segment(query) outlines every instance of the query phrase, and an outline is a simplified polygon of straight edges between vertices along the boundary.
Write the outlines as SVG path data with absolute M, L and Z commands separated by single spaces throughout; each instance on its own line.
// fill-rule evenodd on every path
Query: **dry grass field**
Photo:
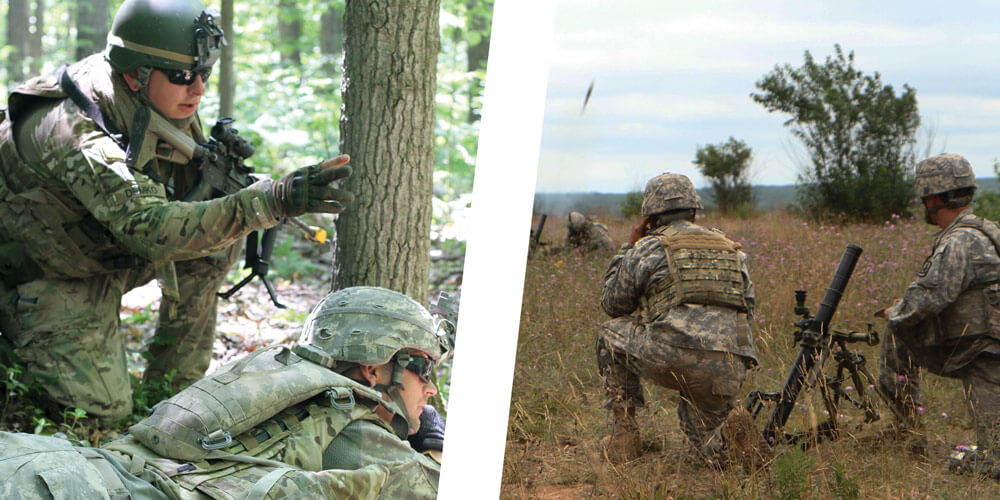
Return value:
M 570 252 L 536 252 L 528 258 L 502 484 L 501 498 L 1000 498 L 1000 482 L 947 473 L 947 460 L 956 445 L 975 443 L 958 381 L 923 374 L 923 432 L 927 440 L 926 455 L 911 452 L 912 440 L 877 439 L 894 421 L 886 408 L 880 406 L 881 421 L 861 426 L 861 415 L 847 410 L 842 439 L 805 450 L 784 446 L 775 447 L 775 457 L 761 470 L 745 471 L 736 466 L 720 472 L 706 468 L 689 453 L 677 421 L 675 393 L 644 382 L 647 406 L 637 413 L 646 453 L 633 462 L 615 466 L 604 459 L 599 441 L 611 428 L 610 413 L 600 407 L 604 396 L 595 361 L 595 342 L 599 324 L 607 319 L 599 305 L 603 275 L 611 255 Z M 805 222 L 788 214 L 772 213 L 745 220 L 700 216 L 699 224 L 717 227 L 742 244 L 747 255 L 758 298 L 754 333 L 761 364 L 743 385 L 743 391 L 779 391 L 799 348 L 793 343 L 794 290 L 808 290 L 807 304 L 814 313 L 848 242 L 864 249 L 833 322 L 834 328 L 864 330 L 869 322 L 882 333 L 885 321 L 873 318 L 873 312 L 890 304 L 914 277 L 931 245 L 933 228 L 919 220 L 899 219 L 879 225 L 826 226 Z M 789 422 L 789 428 L 803 428 L 824 412 L 817 390 L 803 392 Z M 560 246 L 566 224 L 550 218 L 541 240 Z M 625 241 L 632 221 L 603 217 L 616 241 Z M 878 347 L 863 346 L 868 369 L 877 375 Z M 763 426 L 768 412 L 761 412 L 756 424 Z

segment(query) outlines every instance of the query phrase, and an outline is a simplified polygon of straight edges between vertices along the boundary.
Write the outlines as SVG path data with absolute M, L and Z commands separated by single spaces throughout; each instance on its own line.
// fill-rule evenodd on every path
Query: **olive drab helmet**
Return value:
M 414 431 L 421 425 L 406 410 L 406 404 L 402 396 L 404 370 L 411 358 L 411 350 L 423 351 L 435 364 L 451 353 L 453 343 L 449 335 L 454 333 L 445 320 L 437 320 L 420 304 L 403 294 L 383 288 L 362 286 L 348 288 L 330 293 L 312 311 L 306 321 L 302 335 L 303 344 L 296 347 L 294 352 L 303 358 L 341 373 L 357 365 L 379 365 L 394 362 L 391 380 L 388 385 L 376 384 L 374 388 L 388 395 L 400 410 L 410 429 Z
M 921 198 L 935 194 L 941 194 L 965 188 L 971 188 L 976 189 L 978 186 L 970 163 L 960 155 L 950 154 L 941 154 L 925 159 L 917 164 L 915 170 L 915 187 L 917 194 Z
M 198 0 L 125 0 L 115 15 L 108 37 L 108 44 L 105 56 L 115 70 L 125 74 L 141 66 L 200 72 L 211 67 L 219 57 L 222 47 L 226 44 L 222 29 L 215 24 L 216 12 L 209 10 Z
M 307 319 L 302 334 L 302 344 L 297 347 L 295 352 L 305 358 L 337 371 L 358 365 L 378 365 L 388 363 L 401 350 L 418 350 L 426 353 L 432 361 L 438 362 L 451 352 L 451 341 L 442 322 L 434 317 L 420 304 L 403 294 L 383 288 L 362 286 L 347 288 L 329 294 L 315 307 Z
M 573 233 L 581 231 L 584 227 L 586 220 L 585 216 L 583 214 L 573 211 L 568 216 L 568 230 Z
M 650 180 L 646 185 L 641 208 L 641 215 L 645 217 L 682 209 L 693 209 L 698 210 L 703 209 L 700 198 L 689 178 L 681 174 L 665 173 Z

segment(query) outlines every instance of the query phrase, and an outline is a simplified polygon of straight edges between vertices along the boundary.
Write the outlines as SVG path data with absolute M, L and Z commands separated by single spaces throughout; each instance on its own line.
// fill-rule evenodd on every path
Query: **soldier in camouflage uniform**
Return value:
M 297 495 L 301 498 L 392 498 L 435 499 L 445 423 L 426 399 L 437 392 L 429 377 L 434 365 L 450 352 L 451 341 L 445 329 L 423 307 L 402 294 L 375 287 L 354 287 L 329 294 L 313 311 L 304 327 L 303 344 L 291 350 L 266 348 L 229 364 L 157 406 L 151 416 L 131 428 L 129 434 L 97 449 L 74 447 L 64 440 L 31 435 L 0 433 L 0 497 L 16 499 L 61 498 L 60 493 L 77 493 L 89 498 L 132 494 L 132 499 L 275 498 Z
M 276 225 L 281 218 L 311 212 L 337 213 L 352 196 L 329 185 L 350 173 L 346 155 L 318 166 L 300 169 L 277 181 L 265 180 L 228 196 L 202 201 L 183 201 L 197 181 L 196 163 L 165 139 L 173 133 L 202 144 L 205 140 L 197 110 L 207 79 L 225 41 L 212 15 L 199 0 L 126 0 L 115 15 L 106 52 L 82 59 L 61 72 L 29 80 L 10 93 L 8 109 L 0 111 L 0 340 L 13 348 L 32 374 L 43 381 L 50 399 L 60 406 L 79 407 L 112 423 L 130 414 L 132 401 L 119 316 L 121 296 L 129 290 L 158 277 L 163 293 L 146 379 L 158 379 L 175 370 L 174 385 L 198 380 L 209 366 L 215 327 L 217 291 L 248 233 Z
M 920 383 L 919 372 L 921 366 L 934 374 L 961 379 L 976 432 L 978 452 L 969 456 L 965 464 L 988 463 L 995 462 L 1000 454 L 1000 326 L 1000 228 L 993 222 L 974 215 L 969 207 L 977 186 L 970 164 L 961 155 L 941 154 L 924 160 L 916 166 L 915 186 L 925 208 L 925 220 L 943 229 L 935 236 L 932 250 L 917 276 L 894 305 L 877 313 L 888 321 L 888 334 L 881 347 L 879 383 L 881 391 L 888 395 L 907 422 L 901 422 L 912 429 L 918 419 Z
M 587 217 L 578 212 L 571 212 L 568 216 L 566 243 L 567 246 L 573 248 L 582 248 L 587 251 L 609 251 L 614 248 L 614 244 L 610 236 L 607 226 L 598 222 L 592 217 Z
M 648 181 L 642 204 L 643 221 L 633 227 L 629 241 L 611 261 L 606 276 L 600 305 L 613 318 L 602 325 L 597 344 L 598 362 L 608 398 L 604 406 L 613 410 L 613 430 L 605 445 L 610 459 L 622 462 L 642 455 L 642 446 L 634 411 L 645 404 L 639 378 L 646 378 L 662 386 L 679 391 L 678 417 L 692 448 L 714 465 L 713 456 L 722 448 L 719 427 L 729 412 L 739 404 L 741 384 L 756 360 L 749 322 L 755 299 L 744 256 L 736 243 L 717 230 L 705 229 L 693 223 L 696 210 L 703 208 L 690 180 L 683 175 L 667 173 Z

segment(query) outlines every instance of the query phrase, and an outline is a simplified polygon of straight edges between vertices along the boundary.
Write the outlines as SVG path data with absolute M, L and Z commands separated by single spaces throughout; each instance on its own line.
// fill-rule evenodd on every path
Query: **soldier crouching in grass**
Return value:
M 586 251 L 609 251 L 614 248 L 614 244 L 610 236 L 607 226 L 596 221 L 593 216 L 588 217 L 578 212 L 571 212 L 568 216 L 567 227 L 566 246 L 570 248 L 581 248 Z
M 713 466 L 719 465 L 717 454 L 724 448 L 719 430 L 728 413 L 740 404 L 740 389 L 749 369 L 757 364 L 749 322 L 754 303 L 754 290 L 740 246 L 718 231 L 694 225 L 696 210 L 704 208 L 690 180 L 683 175 L 666 173 L 648 181 L 642 202 L 643 221 L 633 227 L 628 241 L 612 260 L 607 271 L 601 302 L 603 310 L 614 318 L 603 324 L 597 343 L 598 360 L 608 398 L 604 405 L 613 411 L 613 429 L 605 444 L 608 458 L 618 463 L 640 457 L 643 448 L 635 413 L 644 403 L 640 377 L 680 392 L 678 417 L 691 448 Z
M 934 240 L 932 251 L 917 276 L 894 305 L 875 314 L 888 321 L 888 336 L 882 344 L 879 379 L 880 388 L 909 422 L 901 422 L 911 430 L 919 420 L 920 366 L 938 375 L 960 379 L 976 432 L 977 448 L 973 452 L 955 455 L 951 470 L 975 472 L 1000 480 L 1000 228 L 996 223 L 974 215 L 969 207 L 977 186 L 971 166 L 962 156 L 943 153 L 920 162 L 915 168 L 915 188 L 925 208 L 925 221 L 941 228 Z
M 182 499 L 285 498 L 436 498 L 445 421 L 426 401 L 438 392 L 430 378 L 434 365 L 450 352 L 452 342 L 446 328 L 421 305 L 399 293 L 377 287 L 354 287 L 331 293 L 312 311 L 303 330 L 303 344 L 291 350 L 281 346 L 266 347 L 231 363 L 158 405 L 151 416 L 130 428 L 130 433 L 99 448 L 73 447 L 66 439 L 0 432 L 0 499 L 62 498 L 71 494 L 84 498 Z

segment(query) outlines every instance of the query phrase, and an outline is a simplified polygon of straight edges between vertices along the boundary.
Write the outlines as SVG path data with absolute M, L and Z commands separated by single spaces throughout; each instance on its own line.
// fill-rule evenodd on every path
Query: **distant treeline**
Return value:
M 617 216 L 627 193 L 547 193 L 535 193 L 534 204 L 534 212 L 555 215 L 564 215 L 571 211 L 576 211 L 589 214 L 604 214 Z M 795 185 L 775 186 L 754 186 L 757 207 L 762 210 L 782 209 L 796 202 L 796 189 Z M 995 177 L 977 179 L 980 189 L 995 192 L 1000 191 L 1000 185 Z M 703 188 L 697 190 L 706 209 L 714 209 L 714 200 L 710 189 Z

